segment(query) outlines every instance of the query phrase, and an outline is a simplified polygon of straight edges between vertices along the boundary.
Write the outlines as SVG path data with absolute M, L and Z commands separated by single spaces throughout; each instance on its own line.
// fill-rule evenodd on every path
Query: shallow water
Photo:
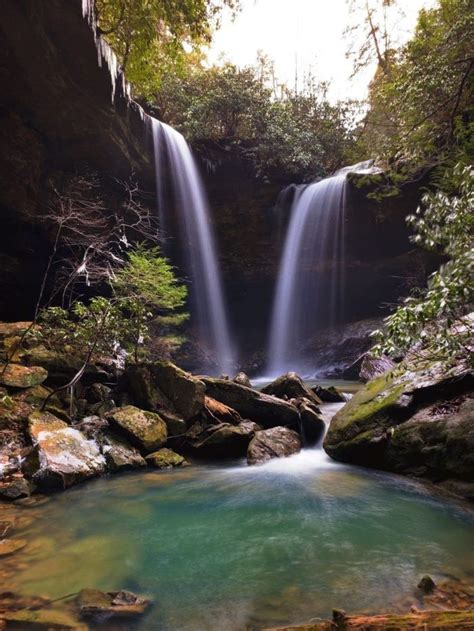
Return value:
M 328 616 L 333 607 L 373 612 L 410 606 L 414 587 L 423 574 L 467 576 L 474 565 L 473 527 L 474 515 L 469 509 L 429 494 L 421 485 L 400 478 L 336 464 L 320 450 L 305 450 L 301 454 L 262 466 L 194 467 L 167 473 L 147 472 L 100 479 L 51 498 L 45 505 L 22 511 L 35 517 L 18 535 L 26 537 L 30 544 L 15 557 L 23 568 L 18 570 L 10 587 L 25 592 L 58 598 L 87 586 L 110 590 L 123 588 L 151 596 L 156 604 L 150 615 L 137 626 L 138 630 L 199 631 L 210 629 L 229 631 L 307 620 L 315 616 Z

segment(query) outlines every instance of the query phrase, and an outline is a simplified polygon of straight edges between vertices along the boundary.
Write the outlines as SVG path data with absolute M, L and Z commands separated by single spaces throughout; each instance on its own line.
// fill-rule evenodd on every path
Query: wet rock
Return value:
M 167 422 L 170 435 L 174 435 L 184 433 L 188 422 L 201 411 L 204 405 L 205 387 L 200 380 L 169 362 L 157 362 L 128 368 L 124 378 L 128 388 L 136 404 L 147 410 L 158 412 Z
M 300 415 L 300 423 L 303 441 L 308 445 L 315 445 L 322 439 L 326 430 L 326 426 L 324 421 L 320 414 L 319 409 L 310 401 L 303 399 L 298 407 Z
M 329 386 L 327 389 L 319 385 L 314 385 L 311 389 L 322 402 L 326 403 L 330 403 L 345 402 L 346 400 L 343 394 L 338 391 L 334 386 Z
M 197 455 L 215 458 L 230 458 L 243 457 L 246 453 L 248 445 L 258 428 L 257 424 L 250 422 L 243 422 L 237 426 L 226 423 L 222 423 L 214 426 L 208 426 L 204 427 L 199 423 L 191 427 L 187 437 L 187 444 Z
M 0 539 L 0 557 L 8 556 L 17 552 L 22 549 L 27 545 L 27 541 L 23 539 Z
M 387 357 L 383 356 L 379 358 L 374 357 L 370 353 L 366 353 L 363 357 L 360 368 L 359 377 L 362 381 L 367 382 L 385 373 L 393 368 L 395 364 L 392 360 Z
M 253 389 L 231 382 L 203 376 L 202 380 L 205 384 L 207 395 L 237 411 L 242 418 L 253 421 L 266 428 L 285 425 L 297 425 L 299 421 L 299 414 L 297 409 L 292 405 L 276 397 L 261 393 Z
M 289 399 L 296 398 L 304 398 L 308 399 L 317 405 L 321 404 L 321 400 L 304 382 L 295 372 L 289 372 L 279 377 L 261 390 L 262 393 L 272 395 L 281 398 L 285 397 Z
M 426 594 L 428 594 L 434 591 L 436 587 L 436 585 L 432 578 L 428 575 L 424 575 L 420 581 L 417 586 L 420 590 Z
M 210 424 L 223 423 L 229 423 L 235 425 L 237 425 L 242 422 L 242 418 L 235 410 L 224 404 L 206 395 L 204 409 L 202 414 Z
M 251 388 L 252 386 L 251 382 L 247 374 L 246 373 L 241 371 L 234 377 L 233 381 L 238 384 L 241 385 Z
M 163 419 L 157 414 L 153 412 L 142 410 L 134 406 L 129 405 L 122 408 L 117 408 L 108 414 L 107 418 L 118 431 L 123 432 L 130 441 L 144 451 L 150 453 L 162 447 L 167 442 L 167 426 Z
M 50 490 L 65 488 L 89 478 L 99 475 L 105 471 L 106 462 L 96 442 L 88 439 L 78 430 L 71 427 L 50 413 L 37 411 L 30 414 L 28 432 L 36 449 L 34 453 L 29 455 L 25 464 L 25 470 L 38 485 L 41 489 Z
M 0 480 L 0 498 L 10 500 L 16 500 L 23 497 L 29 497 L 34 490 L 34 486 L 20 473 L 15 473 Z
M 474 383 L 473 375 L 462 361 L 453 366 L 440 361 L 420 359 L 406 361 L 387 373 L 371 381 L 352 398 L 332 419 L 323 445 L 328 454 L 335 459 L 409 475 L 428 478 L 434 481 L 457 480 L 474 484 L 474 401 L 471 394 Z
M 152 602 L 139 596 L 131 592 L 125 590 L 114 592 L 105 592 L 95 589 L 82 589 L 76 598 L 76 603 L 81 618 L 85 620 L 98 621 L 113 618 L 132 618 L 143 615 Z
M 0 384 L 10 387 L 17 388 L 30 388 L 42 384 L 48 376 L 48 372 L 43 368 L 39 366 L 29 366 L 31 367 L 10 363 L 4 371 L 4 365 L 0 364 Z
M 146 462 L 150 465 L 157 468 L 162 469 L 166 469 L 185 465 L 186 461 L 184 457 L 178 454 L 172 450 L 167 448 L 163 448 L 146 456 Z
M 289 456 L 299 452 L 301 448 L 301 440 L 297 433 L 284 427 L 275 427 L 267 430 L 257 432 L 248 447 L 247 456 L 247 461 L 249 465 L 261 464 L 275 458 L 281 458 Z

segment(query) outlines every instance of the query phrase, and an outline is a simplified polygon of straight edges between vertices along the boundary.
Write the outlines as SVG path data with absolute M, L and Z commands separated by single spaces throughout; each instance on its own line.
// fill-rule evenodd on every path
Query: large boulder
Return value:
M 301 448 L 301 441 L 299 435 L 295 432 L 285 427 L 275 427 L 267 430 L 257 432 L 248 447 L 247 454 L 247 461 L 249 465 L 262 464 L 274 458 L 284 458 L 299 452 Z
M 371 381 L 350 400 L 332 419 L 324 443 L 324 448 L 330 456 L 338 460 L 374 467 L 405 474 L 426 477 L 434 481 L 454 481 L 474 483 L 474 405 L 472 395 L 474 380 L 473 376 L 462 362 L 455 365 L 423 359 L 408 361 Z M 463 494 L 469 494 L 464 486 Z
M 30 388 L 42 384 L 48 376 L 48 371 L 39 366 L 33 366 L 29 367 L 18 364 L 9 363 L 7 366 L 0 364 L 0 383 L 8 387 L 19 388 Z
M 312 392 L 324 403 L 332 403 L 345 402 L 347 398 L 333 386 L 326 387 L 326 388 L 320 385 L 316 385 L 311 387 Z
M 168 425 L 168 430 L 170 435 L 182 434 L 186 431 L 187 423 L 201 411 L 204 405 L 205 386 L 200 380 L 169 362 L 156 362 L 127 368 L 125 376 L 127 388 L 136 404 L 144 409 L 159 412 Z
M 304 398 L 308 399 L 317 405 L 322 403 L 322 401 L 315 392 L 313 392 L 295 372 L 289 372 L 283 375 L 282 375 L 262 389 L 261 392 L 267 394 L 283 399 Z
M 395 365 L 393 361 L 389 358 L 384 356 L 380 357 L 376 357 L 367 352 L 363 357 L 359 373 L 359 377 L 362 381 L 367 382 L 374 378 L 383 374 L 392 369 Z
M 295 406 L 276 397 L 268 395 L 230 381 L 203 376 L 202 380 L 206 387 L 206 391 L 209 396 L 237 411 L 242 418 L 251 420 L 266 428 L 287 425 L 297 426 L 299 419 L 299 413 Z
M 37 449 L 27 457 L 26 470 L 41 489 L 50 490 L 65 488 L 89 478 L 99 475 L 105 471 L 106 464 L 105 459 L 95 441 L 89 440 L 78 430 L 71 427 L 50 413 L 35 411 L 30 415 L 28 430 L 32 443 Z
M 247 448 L 256 431 L 261 428 L 251 421 L 247 421 L 234 426 L 228 423 L 221 423 L 211 426 L 204 426 L 199 422 L 195 423 L 190 429 L 187 436 L 187 446 L 197 455 L 204 457 L 221 458 L 227 458 L 244 457 L 247 451 Z
M 110 422 L 119 432 L 123 432 L 130 442 L 149 454 L 165 445 L 167 438 L 167 426 L 164 420 L 157 414 L 153 412 L 142 410 L 134 406 L 129 405 L 121 408 L 117 408 L 107 414 L 107 418 Z

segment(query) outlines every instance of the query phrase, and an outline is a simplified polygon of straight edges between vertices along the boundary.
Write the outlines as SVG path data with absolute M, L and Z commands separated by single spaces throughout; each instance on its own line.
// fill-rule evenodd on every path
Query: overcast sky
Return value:
M 215 35 L 209 58 L 212 63 L 224 58 L 240 66 L 255 63 L 259 49 L 274 60 L 278 79 L 294 87 L 296 58 L 300 78 L 310 67 L 316 77 L 330 82 L 330 99 L 335 100 L 342 98 L 364 98 L 374 67 L 350 80 L 352 64 L 345 56 L 348 43 L 343 36 L 343 31 L 351 19 L 346 0 L 241 0 L 242 10 L 234 21 L 225 13 L 221 29 Z M 415 25 L 418 12 L 421 7 L 433 6 L 436 0 L 397 0 L 406 15 L 396 29 L 399 41 L 405 41 Z

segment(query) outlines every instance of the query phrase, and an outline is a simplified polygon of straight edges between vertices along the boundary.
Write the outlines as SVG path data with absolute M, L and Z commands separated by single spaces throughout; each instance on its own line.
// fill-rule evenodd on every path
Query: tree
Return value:
M 201 48 L 203 44 L 209 43 L 213 28 L 224 5 L 234 10 L 238 7 L 238 0 L 95 0 L 96 19 L 100 35 L 106 38 L 116 54 L 121 65 L 137 96 L 149 98 L 155 93 L 159 86 L 161 77 L 166 70 L 180 74 L 188 62 L 195 62 L 202 57 Z
M 474 267 L 474 251 L 472 246 L 474 235 L 474 169 L 460 164 L 444 176 L 443 187 L 457 191 L 450 195 L 441 191 L 427 193 L 423 199 L 423 205 L 408 220 L 415 230 L 412 240 L 416 244 L 443 255 L 449 259 L 429 279 L 427 288 L 406 299 L 403 304 L 385 320 L 385 332 L 376 331 L 374 335 L 378 343 L 375 349 L 378 354 L 399 355 L 413 349 L 427 357 L 454 358 L 467 349 L 472 333 L 472 323 L 468 314 L 472 311 L 474 302 L 474 288 L 472 282 Z

